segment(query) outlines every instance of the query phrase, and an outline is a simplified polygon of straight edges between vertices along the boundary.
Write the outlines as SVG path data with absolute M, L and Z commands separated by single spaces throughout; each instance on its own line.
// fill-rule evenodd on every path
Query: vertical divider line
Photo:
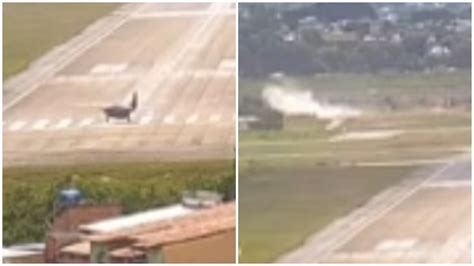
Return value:
M 235 160 L 235 188 L 236 220 L 236 263 L 239 263 L 240 248 L 239 243 L 239 151 L 238 147 L 239 141 L 239 131 L 238 127 L 239 109 L 239 95 L 238 91 L 239 79 L 239 55 L 238 51 L 239 43 L 239 19 L 238 21 L 239 3 L 234 1 L 235 5 L 235 42 L 236 42 L 234 54 L 235 56 L 235 104 L 235 122 L 235 142 L 234 146 Z

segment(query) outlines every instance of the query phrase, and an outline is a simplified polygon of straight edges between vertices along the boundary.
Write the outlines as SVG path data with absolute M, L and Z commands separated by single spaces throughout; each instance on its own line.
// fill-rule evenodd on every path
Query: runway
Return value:
M 234 155 L 235 134 L 235 7 L 229 3 L 196 3 L 184 4 L 162 3 L 147 3 L 143 4 L 127 4 L 92 25 L 66 43 L 54 49 L 36 62 L 29 69 L 4 83 L 3 135 L 4 165 L 138 159 L 166 160 L 230 158 Z M 114 104 L 129 104 L 132 92 L 137 92 L 139 100 L 138 109 L 132 115 L 132 122 L 115 121 L 107 124 L 101 108 Z
M 365 205 L 331 224 L 326 228 L 312 236 L 301 246 L 281 257 L 277 262 L 286 263 L 443 263 L 471 263 L 471 156 L 463 155 L 436 166 L 423 168 L 397 186 L 382 192 Z

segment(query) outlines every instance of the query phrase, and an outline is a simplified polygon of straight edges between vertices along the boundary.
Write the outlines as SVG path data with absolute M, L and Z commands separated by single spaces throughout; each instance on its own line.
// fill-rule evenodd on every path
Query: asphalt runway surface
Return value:
M 280 258 L 277 262 L 294 263 L 447 263 L 471 263 L 471 157 L 467 154 L 447 161 L 443 164 L 423 168 L 416 172 L 413 177 L 403 181 L 400 185 L 390 188 L 376 196 L 364 206 L 354 211 L 347 216 L 335 221 L 325 229 L 308 238 L 304 244 Z
M 101 19 L 64 44 L 55 48 L 19 75 L 4 83 L 3 134 L 4 165 L 80 162 L 104 160 L 175 160 L 233 158 L 235 147 L 235 5 L 228 3 L 197 3 L 183 4 L 163 3 L 125 4 L 105 18 Z M 107 123 L 101 108 L 114 104 L 129 105 L 133 91 L 138 93 L 138 108 L 132 115 L 132 123 L 118 120 Z

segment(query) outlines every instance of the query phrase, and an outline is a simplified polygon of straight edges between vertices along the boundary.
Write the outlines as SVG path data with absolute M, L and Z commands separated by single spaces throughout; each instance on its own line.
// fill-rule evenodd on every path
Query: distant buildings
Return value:
M 451 50 L 448 47 L 440 45 L 435 45 L 430 48 L 429 49 L 428 54 L 432 56 L 439 57 L 451 54 Z

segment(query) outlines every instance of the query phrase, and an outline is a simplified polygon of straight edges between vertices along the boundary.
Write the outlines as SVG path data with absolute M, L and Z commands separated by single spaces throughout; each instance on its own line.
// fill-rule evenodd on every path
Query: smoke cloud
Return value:
M 270 107 L 283 113 L 286 115 L 303 115 L 314 116 L 320 119 L 339 119 L 359 116 L 362 111 L 346 106 L 329 104 L 321 102 L 315 99 L 310 91 L 305 91 L 285 89 L 278 86 L 267 86 L 262 93 L 263 99 L 268 103 Z

